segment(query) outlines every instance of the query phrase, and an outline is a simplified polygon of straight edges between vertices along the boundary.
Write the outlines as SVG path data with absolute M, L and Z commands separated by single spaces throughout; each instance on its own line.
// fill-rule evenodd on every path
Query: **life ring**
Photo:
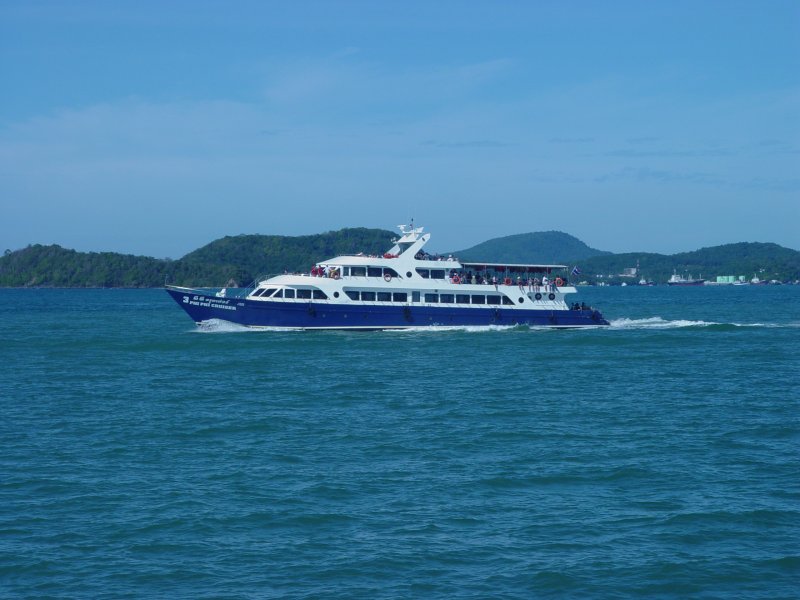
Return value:
M 508 277 L 504 279 L 504 284 L 507 285 L 512 285 L 512 279 Z
M 460 278 L 458 275 L 454 275 L 452 279 L 452 283 L 455 284 L 460 284 Z
M 558 277 L 557 279 L 556 277 L 555 284 L 558 287 L 564 286 L 563 285 L 564 282 L 562 278 Z
M 542 298 L 542 294 L 537 292 L 535 295 L 535 299 L 537 300 L 541 300 Z
M 555 300 L 556 297 L 554 293 L 550 293 L 548 297 L 550 301 Z
M 385 273 L 383 277 L 386 282 L 390 282 L 392 279 L 392 275 L 388 273 Z

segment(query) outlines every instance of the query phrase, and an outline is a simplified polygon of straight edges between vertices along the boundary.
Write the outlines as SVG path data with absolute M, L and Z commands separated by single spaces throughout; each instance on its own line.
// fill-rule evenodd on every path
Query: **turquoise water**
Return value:
M 589 332 L 512 329 L 387 332 L 245 332 L 219 324 L 199 331 L 162 290 L 0 290 L 3 306 L 0 353 L 0 596 L 75 598 L 530 598 L 534 597 L 795 598 L 800 582 L 800 286 L 583 289 L 578 298 L 601 308 L 613 327 Z

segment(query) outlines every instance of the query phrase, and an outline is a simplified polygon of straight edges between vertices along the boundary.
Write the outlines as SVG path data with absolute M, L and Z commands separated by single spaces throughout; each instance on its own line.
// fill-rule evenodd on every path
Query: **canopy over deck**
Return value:
M 566 265 L 522 264 L 473 262 L 467 262 L 459 261 L 463 268 L 472 269 L 479 271 L 490 270 L 501 272 L 507 271 L 511 272 L 528 273 L 550 273 L 554 270 L 563 269 L 567 269 Z

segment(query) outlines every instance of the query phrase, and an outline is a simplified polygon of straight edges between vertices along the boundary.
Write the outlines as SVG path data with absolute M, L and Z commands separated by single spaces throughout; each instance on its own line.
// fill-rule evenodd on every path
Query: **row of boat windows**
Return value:
M 494 305 L 513 305 L 512 300 L 506 296 L 477 294 L 445 294 L 412 292 L 412 302 L 455 304 Z M 408 294 L 404 292 L 380 292 L 368 291 L 346 290 L 345 292 L 350 299 L 356 301 L 399 302 L 408 302 Z
M 313 299 L 318 299 L 325 300 L 329 298 L 322 290 L 316 289 L 268 288 L 264 288 L 256 291 L 252 296 L 258 296 L 266 298 Z
M 451 304 L 491 305 L 513 305 L 513 301 L 505 295 L 489 294 L 467 294 L 431 293 L 411 292 L 411 302 L 417 302 Z M 328 296 L 320 289 L 267 288 L 255 290 L 254 297 L 270 298 L 327 300 Z M 352 301 L 368 301 L 405 303 L 409 301 L 409 293 L 403 292 L 344 290 L 346 294 Z
M 442 269 L 429 269 L 417 268 L 416 270 L 419 275 L 423 278 L 438 279 L 446 279 L 446 271 Z
M 381 277 L 383 276 L 398 277 L 398 273 L 394 269 L 377 267 L 343 267 L 343 276 L 364 277 L 364 276 L 371 277 Z
M 352 267 L 342 267 L 342 273 L 345 277 L 349 276 L 356 277 L 389 277 L 393 278 L 398 277 L 398 273 L 394 269 L 386 267 Z M 436 279 L 443 280 L 447 278 L 447 272 L 443 269 L 431 269 L 417 268 L 416 271 L 420 277 L 427 279 Z M 412 273 L 408 272 L 405 276 L 410 277 Z

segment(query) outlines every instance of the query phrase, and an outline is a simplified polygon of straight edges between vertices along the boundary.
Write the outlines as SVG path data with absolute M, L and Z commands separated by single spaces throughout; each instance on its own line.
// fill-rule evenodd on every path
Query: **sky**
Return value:
M 491 238 L 533 231 L 561 230 L 603 251 L 672 253 L 739 241 L 773 242 L 800 250 L 800 1 L 537 1 L 174 1 L 0 1 L 0 250 L 55 243 L 82 251 L 112 251 L 175 259 L 222 236 L 244 234 L 306 235 L 348 227 L 393 228 L 412 219 L 432 234 L 429 250 L 462 250 Z

